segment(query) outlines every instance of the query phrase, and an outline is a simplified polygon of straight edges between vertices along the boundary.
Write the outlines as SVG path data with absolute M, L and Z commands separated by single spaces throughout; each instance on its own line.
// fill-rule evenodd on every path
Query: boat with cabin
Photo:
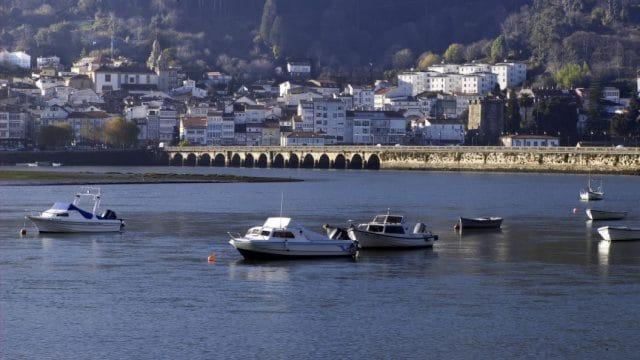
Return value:
M 101 192 L 100 188 L 92 187 L 83 187 L 75 196 L 72 203 L 62 202 L 57 202 L 49 209 L 43 212 L 26 216 L 37 228 L 40 233 L 61 233 L 118 232 L 122 230 L 124 226 L 124 221 L 118 218 L 115 212 L 107 209 L 101 214 L 98 213 L 101 199 Z M 81 203 L 86 201 L 92 204 L 91 211 L 82 210 Z
M 381 215 L 377 215 L 370 222 L 360 224 L 356 226 L 351 225 L 346 231 L 350 239 L 358 241 L 361 248 L 409 248 L 432 247 L 434 242 L 438 240 L 438 236 L 427 230 L 425 223 L 416 223 L 412 231 L 402 215 L 393 215 L 388 213 Z M 326 225 L 327 232 L 336 230 Z
M 253 227 L 244 235 L 230 233 L 231 238 L 228 243 L 235 247 L 245 259 L 276 259 L 330 257 L 356 257 L 359 249 L 358 242 L 351 240 L 333 240 L 319 233 L 312 231 L 287 217 L 271 217 L 266 220 L 262 226 Z

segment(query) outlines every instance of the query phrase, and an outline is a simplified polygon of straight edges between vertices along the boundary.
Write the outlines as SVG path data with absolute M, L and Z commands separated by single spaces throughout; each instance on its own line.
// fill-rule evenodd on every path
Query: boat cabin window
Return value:
M 69 214 L 67 213 L 59 213 L 55 215 L 58 217 L 69 217 Z
M 396 234 L 404 234 L 405 232 L 403 226 L 393 225 L 391 226 L 386 226 L 385 231 L 385 233 Z
M 268 236 L 270 235 L 270 231 L 267 231 L 265 230 L 261 232 L 260 235 L 264 236 Z
M 248 235 L 259 235 L 261 231 L 260 229 L 251 229 L 248 231 Z
M 295 236 L 292 232 L 286 231 L 274 231 L 273 233 L 273 237 L 284 238 L 295 238 Z
M 384 223 L 385 221 L 386 216 L 376 216 L 373 221 L 373 222 L 378 223 Z
M 369 225 L 368 227 L 368 231 L 373 232 L 379 232 L 379 233 L 383 232 L 384 227 L 380 225 Z

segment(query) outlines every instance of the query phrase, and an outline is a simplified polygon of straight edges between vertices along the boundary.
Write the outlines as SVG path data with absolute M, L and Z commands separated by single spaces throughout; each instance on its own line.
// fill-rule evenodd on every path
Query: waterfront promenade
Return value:
M 298 146 L 292 147 L 270 146 L 193 146 L 189 147 L 165 147 L 165 163 L 178 166 L 211 166 L 277 168 L 363 169 L 443 170 L 460 171 L 511 171 L 534 172 L 584 172 L 626 174 L 640 174 L 640 148 L 588 147 L 549 147 L 527 148 L 454 146 L 358 146 Z

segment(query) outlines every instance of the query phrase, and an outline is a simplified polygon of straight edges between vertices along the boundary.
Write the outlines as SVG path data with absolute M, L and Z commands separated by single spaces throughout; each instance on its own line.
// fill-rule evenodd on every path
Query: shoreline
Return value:
M 0 186 L 40 186 L 45 185 L 49 186 L 62 185 L 111 185 L 124 184 L 133 185 L 156 184 L 165 184 L 218 183 L 222 184 L 229 183 L 266 183 L 299 182 L 304 181 L 299 179 L 279 177 L 260 177 L 218 174 L 186 174 L 164 173 L 132 173 L 110 172 L 103 173 L 93 172 L 65 172 L 10 170 L 0 170 Z

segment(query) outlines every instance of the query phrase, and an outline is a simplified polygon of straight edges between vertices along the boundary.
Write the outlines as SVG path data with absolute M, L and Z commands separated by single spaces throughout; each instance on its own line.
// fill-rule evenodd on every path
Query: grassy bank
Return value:
M 184 174 L 162 173 L 131 173 L 109 172 L 105 173 L 83 172 L 26 171 L 22 170 L 0 170 L 0 186 L 31 185 L 89 185 L 112 184 L 161 184 L 172 183 L 176 184 L 183 183 L 253 183 L 276 182 L 289 182 L 302 181 L 297 179 L 283 178 L 241 176 L 233 175 L 211 174 Z

